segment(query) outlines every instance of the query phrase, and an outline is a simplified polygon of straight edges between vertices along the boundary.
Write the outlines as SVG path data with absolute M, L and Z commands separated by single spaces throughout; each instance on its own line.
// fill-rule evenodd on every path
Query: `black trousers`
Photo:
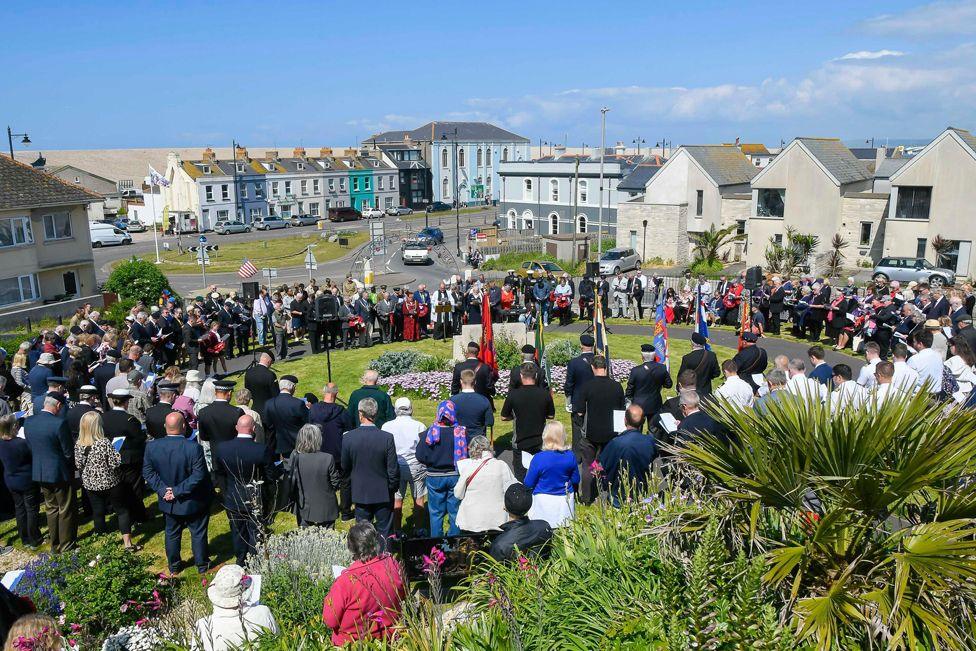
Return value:
M 587 438 L 583 437 L 580 441 L 578 446 L 577 455 L 581 465 L 580 472 L 581 479 L 580 488 L 580 499 L 585 504 L 591 504 L 595 501 L 598 494 L 598 486 L 591 470 L 592 463 L 597 459 L 605 444 L 601 443 L 596 443 Z
M 308 326 L 308 333 L 310 349 L 313 354 L 321 352 L 323 350 L 321 344 L 323 336 L 322 328 L 317 321 L 309 321 Z
M 124 497 L 131 519 L 137 522 L 144 522 L 149 518 L 144 503 L 144 483 L 141 463 L 123 463 L 119 469 L 122 489 Z
M 187 346 L 188 360 L 188 370 L 198 370 L 200 363 L 199 348 L 196 346 Z
M 392 533 L 393 501 L 375 504 L 355 504 L 355 518 L 357 521 L 362 520 L 373 523 L 378 533 L 387 539 Z
M 377 318 L 380 334 L 380 343 L 389 343 L 391 339 L 391 325 L 389 317 L 378 316 Z
M 16 522 L 20 539 L 23 545 L 36 546 L 42 544 L 43 540 L 40 530 L 40 510 L 41 496 L 39 487 L 35 484 L 25 491 L 10 490 L 14 505 Z
M 643 320 L 644 316 L 643 293 L 642 291 L 640 294 L 635 294 L 631 297 L 634 304 L 632 309 L 635 310 L 639 320 Z
M 175 573 L 180 568 L 181 562 L 182 532 L 186 529 L 190 530 L 192 550 L 195 564 L 201 573 L 209 569 L 208 530 L 209 520 L 209 511 L 205 510 L 200 513 L 189 515 L 182 515 L 164 514 L 165 528 L 165 547 L 168 566 L 171 572 Z
M 523 465 L 521 455 L 523 451 L 532 454 L 539 452 L 541 446 L 530 449 L 523 448 L 519 448 L 513 445 L 513 472 L 515 476 L 520 482 L 524 480 L 527 473 L 527 468 Z
M 110 507 L 116 512 L 120 534 L 131 534 L 131 519 L 126 497 L 127 493 L 132 492 L 121 482 L 112 488 L 98 491 L 87 491 L 92 507 L 93 524 L 95 533 L 100 534 L 107 533 L 106 516 Z
M 781 307 L 771 307 L 769 312 L 768 329 L 771 334 L 779 335 L 781 330 L 780 317 L 782 309 Z
M 260 523 L 256 521 L 254 515 L 246 510 L 227 509 L 227 514 L 230 526 L 232 542 L 237 564 L 243 566 L 248 555 L 254 553 L 258 536 Z

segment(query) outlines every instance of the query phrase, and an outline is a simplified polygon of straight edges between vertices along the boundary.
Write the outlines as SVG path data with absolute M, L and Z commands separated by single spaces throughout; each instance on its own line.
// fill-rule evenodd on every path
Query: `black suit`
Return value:
M 248 554 L 254 552 L 261 516 L 260 487 L 253 482 L 278 480 L 280 473 L 275 465 L 271 450 L 264 445 L 256 442 L 249 436 L 237 436 L 233 439 L 225 441 L 213 451 L 213 467 L 216 481 L 222 492 L 222 500 L 228 516 L 237 563 L 243 565 Z
M 645 416 L 649 417 L 658 412 L 662 403 L 661 388 L 670 388 L 673 384 L 670 374 L 664 365 L 653 361 L 647 361 L 633 368 L 630 374 L 626 392 L 626 396 L 631 402 L 639 405 L 643 408 Z
M 372 425 L 364 425 L 346 433 L 343 438 L 341 465 L 343 473 L 349 478 L 357 520 L 375 521 L 376 528 L 384 537 L 391 534 L 393 497 L 399 486 L 400 473 L 393 436 Z
M 165 420 L 167 415 L 175 411 L 170 403 L 160 402 L 146 410 L 146 422 L 145 423 L 148 437 L 152 439 L 162 438 L 166 435 L 165 428 Z
M 103 414 L 103 422 L 106 435 L 110 440 L 119 437 L 125 437 L 120 452 L 122 464 L 119 469 L 120 479 L 126 490 L 124 494 L 133 520 L 141 522 L 148 518 L 143 500 L 143 485 L 142 474 L 147 438 L 146 434 L 138 420 L 127 412 L 119 409 L 110 409 Z
M 294 449 L 299 429 L 308 422 L 308 410 L 304 401 L 285 392 L 281 392 L 266 402 L 262 418 L 267 445 L 283 457 L 288 457 Z
M 928 319 L 935 319 L 937 320 L 943 316 L 947 316 L 949 312 L 949 303 L 945 296 L 941 296 L 938 300 L 932 303 L 930 308 L 927 313 Z
M 73 547 L 77 533 L 77 526 L 75 516 L 74 490 L 70 482 L 74 474 L 73 443 L 67 421 L 44 410 L 26 419 L 24 423 L 25 438 L 31 451 L 32 481 L 39 484 L 43 496 L 52 551 L 61 552 Z
M 456 364 L 454 368 L 451 387 L 451 396 L 461 392 L 460 377 L 461 372 L 469 369 L 475 371 L 474 391 L 488 398 L 491 400 L 495 393 L 495 382 L 491 368 L 486 365 L 481 363 L 477 358 L 469 358 Z
M 93 371 L 92 376 L 94 384 L 98 389 L 102 404 L 106 405 L 106 385 L 116 374 L 117 362 L 106 361 L 102 363 Z
M 68 409 L 65 415 L 65 419 L 68 424 L 73 439 L 76 443 L 80 432 L 80 420 L 84 414 L 95 409 L 91 405 L 85 402 L 79 402 Z
M 583 352 L 568 362 L 566 374 L 566 379 L 564 387 L 567 403 L 573 405 L 573 411 L 571 415 L 572 427 L 572 441 L 574 450 L 582 436 L 583 417 L 575 411 L 575 406 L 582 402 L 582 391 L 585 386 L 594 376 L 591 364 L 594 354 L 590 352 Z
M 687 370 L 695 371 L 696 378 L 696 390 L 702 398 L 712 394 L 712 380 L 719 377 L 721 373 L 716 354 L 712 351 L 702 348 L 683 355 L 678 375 Z
M 733 357 L 733 361 L 737 364 L 738 370 L 738 375 L 751 386 L 754 392 L 758 391 L 758 384 L 752 379 L 753 374 L 763 374 L 768 365 L 767 352 L 755 344 L 742 349 Z
M 217 400 L 201 410 L 198 416 L 198 430 L 200 440 L 210 442 L 213 449 L 224 442 L 237 438 L 236 426 L 238 419 L 244 414 L 243 410 L 223 400 Z
M 277 376 L 272 370 L 259 364 L 245 371 L 244 378 L 244 382 L 245 386 L 251 394 L 252 398 L 252 408 L 260 414 L 263 414 L 265 403 L 279 393 L 279 388 L 277 384 Z

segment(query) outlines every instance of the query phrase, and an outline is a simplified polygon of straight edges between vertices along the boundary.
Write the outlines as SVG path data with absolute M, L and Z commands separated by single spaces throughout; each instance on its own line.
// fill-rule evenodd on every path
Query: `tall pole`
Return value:
M 599 197 L 598 220 L 598 259 L 602 252 L 603 220 L 603 194 L 604 172 L 605 138 L 606 113 L 610 110 L 607 106 L 600 109 L 601 113 L 601 144 L 600 155 L 599 178 Z
M 8 140 L 8 144 L 10 155 L 11 160 L 14 160 L 14 156 L 12 144 L 12 130 L 8 125 L 7 130 Z
M 459 184 L 458 175 L 458 156 L 457 133 L 457 129 L 455 126 L 453 143 L 454 151 L 454 160 L 455 210 L 456 214 L 457 242 L 457 252 L 458 256 L 462 256 L 460 234 L 460 219 L 459 215 L 460 207 Z
M 150 192 L 151 212 L 151 216 L 153 227 L 153 232 L 155 252 L 155 264 L 161 264 L 157 231 L 156 218 L 155 195 L 154 189 L 157 187 L 153 182 L 153 177 L 150 173 Z
M 575 161 L 574 182 L 574 190 L 573 213 L 570 219 L 573 236 L 572 247 L 572 263 L 575 268 L 577 260 L 577 245 L 578 217 L 578 193 L 579 173 L 579 156 L 577 156 Z

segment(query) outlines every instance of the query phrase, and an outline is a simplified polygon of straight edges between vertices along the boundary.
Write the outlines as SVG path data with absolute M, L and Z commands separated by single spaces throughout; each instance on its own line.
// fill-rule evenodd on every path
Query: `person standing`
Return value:
M 278 394 L 277 376 L 270 368 L 273 362 L 273 357 L 267 353 L 262 353 L 259 358 L 258 364 L 248 369 L 244 375 L 244 385 L 250 392 L 253 400 L 252 408 L 259 413 L 263 413 L 265 403 Z
M 781 320 L 781 315 L 784 310 L 784 306 L 787 296 L 787 292 L 780 277 L 775 275 L 772 279 L 772 285 L 770 289 L 768 303 L 769 318 L 768 331 L 772 334 L 779 335 L 781 330 L 780 324 Z
M 74 476 L 73 443 L 67 421 L 58 414 L 67 407 L 67 399 L 62 393 L 52 392 L 45 397 L 42 410 L 26 419 L 23 426 L 26 440 L 30 448 L 32 463 L 32 481 L 38 484 L 44 501 L 52 552 L 61 553 L 74 547 L 77 535 L 75 493 L 72 481 Z
M 164 516 L 165 526 L 165 546 L 168 568 L 172 575 L 182 571 L 181 548 L 182 530 L 189 528 L 194 559 L 198 571 L 201 575 L 210 568 L 208 544 L 209 505 L 213 496 L 213 491 L 202 448 L 198 443 L 186 439 L 184 435 L 185 423 L 181 413 L 175 412 L 168 415 L 165 423 L 166 437 L 147 443 L 143 472 L 147 484 L 158 495 L 158 508 Z
M 474 390 L 491 401 L 495 393 L 495 379 L 491 368 L 481 362 L 478 358 L 480 351 L 480 345 L 474 341 L 468 343 L 465 349 L 465 359 L 455 365 L 452 376 L 451 395 L 461 392 L 461 373 L 465 370 L 471 370 L 475 372 Z
M 359 426 L 358 415 L 358 403 L 365 398 L 370 398 L 374 400 L 379 408 L 374 421 L 376 426 L 381 428 L 385 423 L 394 418 L 393 406 L 388 394 L 377 386 L 379 379 L 379 375 L 377 371 L 370 369 L 363 374 L 363 386 L 353 391 L 349 398 L 348 405 L 348 411 L 354 428 Z
M 265 428 L 266 444 L 271 448 L 283 459 L 289 457 L 293 450 L 300 428 L 308 422 L 308 409 L 304 401 L 294 396 L 298 381 L 297 377 L 290 375 L 283 375 L 278 382 L 280 392 L 273 398 L 265 403 L 262 419 Z
M 339 504 L 336 498 L 336 493 L 341 487 L 339 467 L 333 455 L 323 450 L 322 432 L 319 426 L 310 423 L 302 427 L 299 433 L 295 449 L 289 460 L 289 475 L 290 493 L 294 501 L 294 510 L 299 527 L 318 526 L 332 528 L 339 515 Z
M 456 497 L 454 492 L 458 479 L 457 462 L 467 457 L 468 438 L 466 428 L 458 424 L 454 403 L 447 399 L 439 404 L 435 420 L 425 435 L 418 443 L 415 453 L 418 462 L 426 466 L 430 529 L 430 536 L 437 537 L 444 535 L 444 521 L 447 520 L 447 536 L 460 534 L 456 521 L 460 500 Z
M 712 380 L 718 378 L 721 374 L 716 354 L 712 351 L 705 349 L 708 340 L 698 332 L 694 332 L 691 337 L 692 345 L 692 351 L 682 357 L 678 375 L 687 370 L 694 372 L 696 380 L 696 390 L 703 398 L 711 395 L 713 390 Z M 645 412 L 645 415 L 653 415 Z
M 320 427 L 322 444 L 321 450 L 331 455 L 339 475 L 339 507 L 344 520 L 349 520 L 353 518 L 350 490 L 346 475 L 342 472 L 341 461 L 342 440 L 345 432 L 353 428 L 351 418 L 347 410 L 336 402 L 338 397 L 338 386 L 331 381 L 323 388 L 322 399 L 309 407 L 308 422 Z
M 655 414 L 660 411 L 662 404 L 661 392 L 662 388 L 671 388 L 673 384 L 669 371 L 665 365 L 656 361 L 656 353 L 653 344 L 641 344 L 641 353 L 643 363 L 633 368 L 630 373 L 625 396 L 630 403 L 639 405 L 644 413 Z
M 566 441 L 565 427 L 558 421 L 548 422 L 544 430 L 542 450 L 533 457 L 528 469 L 524 484 L 534 492 L 533 505 L 528 518 L 545 520 L 553 528 L 564 526 L 575 516 L 575 501 L 574 496 L 580 482 L 580 473 L 574 455 Z
M 414 502 L 414 519 L 415 529 L 422 529 L 421 523 L 425 522 L 427 486 L 427 468 L 416 459 L 416 449 L 422 435 L 427 429 L 422 422 L 413 418 L 412 402 L 406 397 L 400 397 L 394 402 L 395 418 L 385 423 L 381 429 L 393 435 L 400 474 L 399 488 L 394 498 L 394 514 L 393 531 L 400 531 L 402 524 L 402 509 L 408 487 Z
M 596 499 L 597 493 L 594 475 L 591 468 L 605 445 L 616 436 L 613 425 L 613 411 L 625 409 L 625 398 L 624 391 L 618 382 L 608 376 L 606 357 L 595 355 L 592 362 L 594 377 L 584 388 L 579 405 L 574 405 L 574 409 L 584 419 L 584 436 L 579 445 L 577 454 L 582 465 L 580 498 L 583 503 L 590 504 Z
M 198 414 L 198 420 L 199 440 L 210 444 L 212 456 L 217 447 L 224 442 L 231 441 L 238 437 L 240 432 L 238 428 L 239 420 L 244 413 L 239 407 L 233 406 L 229 402 L 235 383 L 229 380 L 221 380 L 214 382 L 215 398 L 213 402 L 200 410 Z M 250 435 L 253 436 L 253 427 Z
M 461 372 L 461 391 L 453 395 L 450 399 L 455 405 L 458 423 L 467 429 L 469 438 L 476 436 L 485 436 L 488 428 L 494 426 L 494 414 L 491 402 L 485 397 L 475 391 L 474 386 L 476 376 L 473 370 L 468 369 Z
M 290 324 L 290 316 L 283 306 L 282 302 L 276 302 L 270 318 L 274 337 L 275 354 L 278 359 L 283 360 L 287 359 L 288 351 L 288 328 Z
M 179 387 L 179 383 L 164 381 L 156 385 L 159 401 L 157 404 L 149 408 L 146 412 L 146 420 L 145 424 L 147 434 L 150 439 L 162 438 L 165 434 L 165 419 L 168 414 L 174 411 L 173 406 Z
M 100 405 L 98 398 L 98 389 L 92 385 L 84 385 L 79 388 L 79 401 L 77 402 L 68 409 L 65 417 L 68 423 L 72 436 L 72 440 L 77 441 L 80 430 L 80 421 L 84 414 L 90 411 L 98 409 Z
M 125 493 L 131 490 L 121 480 L 120 472 L 121 460 L 120 454 L 106 437 L 101 415 L 96 411 L 91 411 L 82 416 L 79 437 L 75 447 L 75 462 L 92 508 L 94 531 L 97 535 L 107 533 L 105 518 L 110 504 L 116 514 L 125 549 L 139 552 L 142 546 L 134 545 L 131 539 L 131 520 Z
M 586 383 L 594 377 L 591 364 L 593 357 L 594 338 L 588 334 L 584 334 L 579 337 L 582 353 L 568 362 L 564 387 L 566 402 L 566 410 L 571 413 L 572 427 L 572 443 L 574 451 L 578 451 L 578 445 L 582 438 L 582 430 L 583 424 L 582 417 L 573 408 L 573 404 L 580 404 L 582 390 Z
M 535 367 L 528 363 L 522 365 L 521 374 L 522 386 L 512 391 L 508 394 L 501 410 L 502 420 L 509 421 L 514 420 L 514 429 L 512 438 L 513 460 L 513 469 L 516 476 L 520 481 L 524 479 L 527 469 L 522 460 L 522 453 L 534 454 L 542 448 L 542 436 L 546 421 L 555 418 L 555 409 L 551 392 L 535 384 Z
M 368 397 L 361 400 L 357 407 L 357 418 L 360 425 L 344 435 L 342 453 L 341 467 L 349 478 L 356 519 L 375 523 L 377 531 L 386 538 L 391 534 L 394 495 L 400 484 L 399 469 L 393 435 L 382 430 L 374 424 L 378 411 L 378 405 L 374 399 Z
M 743 347 L 733 358 L 736 363 L 739 377 L 751 387 L 754 393 L 758 392 L 759 385 L 754 376 L 762 376 L 768 366 L 768 357 L 766 351 L 756 344 L 758 337 L 754 332 L 747 332 L 742 335 Z
M 38 486 L 32 480 L 32 457 L 30 445 L 22 438 L 16 436 L 16 419 L 12 413 L 0 417 L 0 464 L 2 464 L 4 483 L 13 498 L 18 534 L 22 544 L 32 550 L 40 546 L 44 542 L 39 526 L 40 516 L 39 511 L 41 496 Z
M 110 407 L 103 416 L 103 425 L 107 436 L 112 440 L 124 438 L 120 449 L 121 465 L 119 469 L 120 479 L 124 488 L 124 494 L 130 514 L 135 522 L 146 522 L 148 516 L 143 500 L 144 489 L 142 470 L 147 438 L 146 433 L 137 419 L 127 412 L 129 393 L 127 389 L 118 389 L 109 394 Z

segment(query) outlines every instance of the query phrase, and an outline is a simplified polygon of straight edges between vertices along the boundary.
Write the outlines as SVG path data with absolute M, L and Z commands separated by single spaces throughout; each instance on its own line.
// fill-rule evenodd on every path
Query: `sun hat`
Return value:
M 223 566 L 216 574 L 207 590 L 208 597 L 214 606 L 227 609 L 236 609 L 250 602 L 254 585 L 251 577 L 247 575 L 242 567 L 235 564 Z
M 203 375 L 199 371 L 195 370 L 188 370 L 185 378 L 187 382 L 203 382 Z
M 39 357 L 36 363 L 42 365 L 52 365 L 56 363 L 55 356 L 51 353 L 42 353 Z

